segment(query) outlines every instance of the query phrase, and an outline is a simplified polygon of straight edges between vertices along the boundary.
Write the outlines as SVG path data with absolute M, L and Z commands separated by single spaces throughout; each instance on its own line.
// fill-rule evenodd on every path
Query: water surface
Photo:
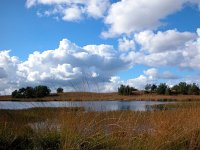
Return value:
M 168 102 L 148 101 L 60 101 L 40 102 L 22 102 L 4 101 L 0 101 L 0 109 L 5 109 L 18 110 L 22 109 L 39 108 L 46 108 L 51 107 L 49 108 L 66 107 L 79 107 L 83 108 L 87 111 L 116 111 L 123 110 L 142 111 L 149 111 L 153 110 L 151 106 L 154 105 L 167 104 L 176 103 L 174 102 Z

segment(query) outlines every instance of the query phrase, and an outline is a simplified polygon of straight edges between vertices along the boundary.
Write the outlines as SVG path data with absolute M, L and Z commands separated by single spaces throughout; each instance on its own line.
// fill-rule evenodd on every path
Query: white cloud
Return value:
M 104 32 L 102 33 L 104 37 L 110 37 L 123 34 L 123 33 L 127 34 L 131 34 L 133 32 L 141 31 L 147 29 L 154 29 L 163 24 L 164 23 L 160 20 L 171 14 L 181 9 L 183 4 L 186 0 L 169 0 L 160 2 L 160 0 L 150 0 L 152 1 L 146 0 L 123 0 L 116 3 L 113 3 L 109 11 L 108 16 L 106 16 L 105 21 L 106 24 L 110 25 L 108 32 Z
M 110 5 L 110 4 L 109 0 L 27 0 L 26 3 L 26 7 L 29 8 L 39 5 L 44 5 L 49 7 L 48 9 L 40 10 L 41 11 L 36 13 L 40 16 L 56 16 L 56 19 L 59 15 L 65 21 L 77 21 L 82 19 L 85 17 L 91 17 L 96 19 L 101 18 L 103 18 L 106 12 Z
M 107 15 L 104 20 L 105 24 L 108 25 L 108 31 L 106 31 L 102 32 L 102 36 L 106 38 L 108 38 L 122 35 L 124 34 L 129 35 L 146 30 L 151 30 L 158 29 L 158 27 L 163 26 L 167 23 L 163 21 L 167 16 L 168 16 L 175 13 L 175 12 L 179 11 L 189 3 L 192 4 L 200 6 L 200 4 L 199 0 L 166 0 L 161 2 L 160 0 L 121 0 L 111 5 Z
M 59 47 L 54 50 L 47 50 L 43 52 L 35 52 L 29 55 L 28 59 L 25 61 L 19 61 L 17 57 L 12 57 L 9 55 L 9 51 L 0 51 L 0 73 L 1 93 L 6 91 L 11 91 L 10 86 L 13 89 L 28 85 L 32 86 L 40 84 L 44 84 L 49 86 L 52 88 L 60 86 L 70 89 L 72 89 L 71 84 L 75 84 L 78 88 L 75 90 L 84 90 L 85 86 L 81 85 L 86 83 L 84 82 L 88 82 L 91 84 L 101 84 L 105 83 L 110 82 L 111 77 L 115 75 L 119 71 L 123 70 L 129 67 L 129 63 L 125 62 L 119 58 L 119 54 L 112 46 L 108 45 L 87 45 L 83 47 L 80 47 L 66 39 L 63 39 L 60 43 Z M 93 90 L 93 88 L 89 89 L 89 87 L 85 90 Z
M 135 48 L 135 43 L 133 39 L 131 40 L 130 40 L 125 37 L 123 37 L 123 38 L 118 40 L 119 45 L 118 43 L 118 49 L 121 51 L 125 51 L 134 50 Z
M 77 7 L 70 7 L 72 8 L 68 8 L 64 10 L 64 15 L 62 19 L 66 21 L 68 21 L 81 20 L 82 10 Z
M 11 57 L 9 54 L 10 51 L 8 50 L 2 50 L 4 51 L 0 51 L 0 82 L 1 86 L 0 87 L 0 93 L 7 91 L 12 91 L 13 87 L 13 86 L 17 85 L 20 80 L 18 80 L 18 78 L 16 74 L 17 68 L 18 63 L 20 63 L 17 57 Z M 4 92 L 3 94 L 5 94 Z
M 0 79 L 7 77 L 6 70 L 5 72 L 4 68 L 0 67 Z
M 115 76 L 111 77 L 111 79 L 109 83 L 105 83 L 103 86 L 105 91 L 110 92 L 117 91 L 117 88 L 122 84 L 131 86 L 136 88 L 137 89 L 144 89 L 145 85 L 148 84 L 158 84 L 160 83 L 160 79 L 165 80 L 168 85 L 174 85 L 180 82 L 180 77 L 179 77 L 171 72 L 169 71 L 160 72 L 158 69 L 154 68 L 149 68 L 149 69 L 142 71 L 145 73 L 143 74 L 142 74 L 137 77 L 128 79 L 129 80 L 123 80 L 119 78 L 121 77 Z M 195 82 L 199 83 L 199 81 L 197 80 L 193 80 L 194 83 Z M 188 79 L 184 79 L 186 80 L 189 82 L 189 80 Z M 192 82 L 193 81 L 190 81 L 191 84 Z
M 169 71 L 159 72 L 158 69 L 154 68 L 150 68 L 150 69 L 144 71 L 144 73 L 147 77 L 148 75 L 148 78 L 152 80 L 157 79 L 178 79 L 179 77 L 171 72 Z
M 157 77 L 158 75 L 158 70 L 154 68 L 151 68 L 145 71 L 144 72 L 145 75 L 149 76 L 149 78 L 153 79 Z
M 169 66 L 173 66 L 181 68 L 198 69 L 200 69 L 199 61 L 200 57 L 200 38 L 199 29 L 197 29 L 197 33 L 183 32 L 179 32 L 175 30 L 171 30 L 165 31 L 163 32 L 159 31 L 155 33 L 151 31 L 144 31 L 137 34 L 135 34 L 134 39 L 136 42 L 136 44 L 140 45 L 140 48 L 136 50 L 132 50 L 127 53 L 129 54 L 122 54 L 121 57 L 124 61 L 130 62 L 134 65 L 135 64 L 142 64 L 153 67 Z
M 179 32 L 176 30 L 168 30 L 164 32 L 159 31 L 155 34 L 153 31 L 147 30 L 149 31 L 144 31 L 137 34 L 135 34 L 135 39 L 137 42 L 137 43 L 141 45 L 143 50 L 145 50 L 151 53 L 170 51 L 173 51 L 179 49 L 183 49 L 188 41 L 194 40 L 197 37 L 196 34 L 189 32 Z
M 96 18 L 103 17 L 105 13 L 110 5 L 110 4 L 109 0 L 88 0 L 87 3 L 86 11 L 88 15 L 94 18 Z

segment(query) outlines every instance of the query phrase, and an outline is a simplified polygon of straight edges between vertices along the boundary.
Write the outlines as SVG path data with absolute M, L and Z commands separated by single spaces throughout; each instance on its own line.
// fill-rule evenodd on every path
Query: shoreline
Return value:
M 28 102 L 45 101 L 88 101 L 104 101 L 102 100 L 111 101 L 154 101 L 196 101 L 200 101 L 200 95 L 167 95 L 147 94 L 143 94 L 139 93 L 128 96 L 117 95 L 119 94 L 117 93 L 98 93 L 80 92 L 65 92 L 67 93 L 53 94 L 47 97 L 41 98 L 13 98 L 10 96 L 0 96 L 0 101 L 24 101 Z

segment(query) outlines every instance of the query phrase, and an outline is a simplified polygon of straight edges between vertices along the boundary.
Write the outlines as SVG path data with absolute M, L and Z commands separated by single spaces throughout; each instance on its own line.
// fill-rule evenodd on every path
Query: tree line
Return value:
M 16 90 L 12 92 L 12 97 L 15 98 L 40 98 L 45 97 L 50 95 L 51 91 L 49 87 L 42 85 L 38 85 L 40 86 L 32 87 L 29 86 L 25 88 L 24 87 L 19 89 L 20 90 Z M 56 89 L 57 93 L 63 93 L 63 88 L 60 87 Z
M 154 93 L 162 95 L 175 95 L 179 94 L 186 95 L 199 95 L 200 93 L 200 89 L 198 85 L 196 83 L 188 84 L 185 82 L 181 82 L 171 87 L 170 87 L 165 83 L 160 83 L 159 85 L 153 84 L 147 84 L 144 89 L 145 92 L 148 93 Z M 134 93 L 132 92 L 138 90 L 134 88 L 127 85 L 121 85 L 118 89 L 118 93 L 121 95 L 131 95 Z
M 34 87 L 35 88 L 31 87 L 21 88 L 18 90 L 13 91 L 12 93 L 12 97 L 15 98 L 39 98 L 49 96 L 51 91 L 48 87 L 43 85 L 41 85 Z
M 133 87 L 128 86 L 130 85 L 125 86 L 127 85 L 121 85 L 118 89 L 118 93 L 121 95 L 132 95 L 134 91 L 136 91 L 138 90 Z

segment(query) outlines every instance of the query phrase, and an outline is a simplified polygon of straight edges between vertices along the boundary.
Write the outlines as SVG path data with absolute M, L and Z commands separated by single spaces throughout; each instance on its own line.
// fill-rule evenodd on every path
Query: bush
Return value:
M 63 93 L 63 88 L 59 87 L 57 90 L 57 93 Z
M 61 138 L 60 134 L 56 133 L 50 133 L 46 135 L 45 134 L 42 138 L 41 136 L 39 143 L 40 141 L 40 146 L 42 150 L 59 150 L 60 148 L 61 142 Z

